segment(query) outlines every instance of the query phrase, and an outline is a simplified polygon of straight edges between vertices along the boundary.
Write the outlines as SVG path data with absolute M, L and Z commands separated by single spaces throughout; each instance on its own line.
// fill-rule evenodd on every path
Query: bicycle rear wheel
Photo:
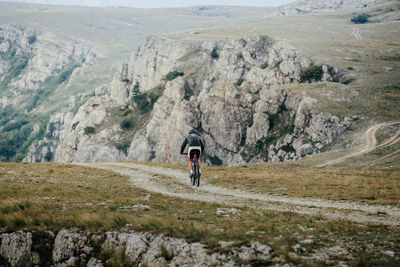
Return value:
M 198 169 L 197 167 L 196 178 L 196 186 L 199 187 L 200 183 L 200 174 L 198 170 Z
M 195 161 L 193 161 L 193 172 L 191 178 L 191 182 L 193 186 L 196 185 L 196 181 L 197 171 L 198 167 L 197 169 L 197 162 Z

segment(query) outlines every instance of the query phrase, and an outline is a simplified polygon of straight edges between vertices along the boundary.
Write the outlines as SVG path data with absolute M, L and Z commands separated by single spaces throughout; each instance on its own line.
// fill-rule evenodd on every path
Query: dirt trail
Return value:
M 400 207 L 379 205 L 369 205 L 355 202 L 345 201 L 334 201 L 310 198 L 302 198 L 286 197 L 267 194 L 256 193 L 240 190 L 226 188 L 214 185 L 208 182 L 208 179 L 203 179 L 200 188 L 192 187 L 187 174 L 179 170 L 135 163 L 84 163 L 83 166 L 105 169 L 130 177 L 130 183 L 134 186 L 148 191 L 162 194 L 174 197 L 198 201 L 219 203 L 231 206 L 256 208 L 277 211 L 293 212 L 298 214 L 315 215 L 319 215 L 331 219 L 343 219 L 361 223 L 367 223 L 380 224 L 392 226 L 400 226 Z M 377 124 L 369 128 L 364 134 L 366 141 L 364 147 L 357 151 L 340 158 L 326 162 L 319 167 L 322 167 L 339 163 L 351 157 L 359 156 L 372 151 L 377 148 L 394 144 L 400 141 L 400 131 L 381 145 L 377 145 L 376 133 L 380 128 L 400 123 L 400 121 L 394 121 Z
M 400 226 L 400 208 L 396 207 L 379 205 L 368 205 L 354 202 L 338 201 L 333 201 L 309 198 L 296 198 L 277 196 L 266 194 L 259 194 L 240 190 L 236 190 L 217 186 L 208 183 L 206 179 L 202 179 L 202 183 L 200 187 L 196 188 L 189 185 L 189 179 L 187 173 L 177 170 L 134 163 L 87 163 L 81 165 L 110 170 L 129 177 L 132 185 L 145 190 L 170 196 L 198 201 L 218 203 L 238 207 L 246 207 L 278 211 L 293 212 L 298 214 L 313 215 L 319 215 L 331 219 L 343 219 L 363 223 L 383 224 L 393 226 Z
M 377 124 L 367 129 L 364 135 L 366 142 L 364 147 L 357 151 L 349 154 L 340 158 L 328 161 L 316 166 L 317 167 L 324 167 L 344 162 L 348 158 L 359 156 L 369 153 L 377 148 L 392 145 L 400 141 L 400 136 L 399 138 L 400 130 L 391 138 L 382 144 L 377 146 L 376 133 L 380 128 L 400 123 L 400 121 L 391 121 L 393 122 L 388 122 Z

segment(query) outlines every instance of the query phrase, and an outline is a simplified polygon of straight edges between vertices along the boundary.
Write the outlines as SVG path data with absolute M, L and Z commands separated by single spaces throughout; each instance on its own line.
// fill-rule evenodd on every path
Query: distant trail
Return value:
M 206 202 L 210 202 L 240 207 L 248 207 L 252 208 L 294 213 L 308 215 L 320 215 L 329 219 L 343 219 L 361 223 L 384 224 L 382 225 L 400 226 L 400 208 L 396 207 L 379 205 L 368 205 L 354 202 L 342 201 L 334 201 L 310 198 L 299 198 L 278 196 L 231 189 L 213 185 L 202 179 L 202 183 L 199 188 L 195 188 L 189 185 L 189 179 L 187 173 L 173 169 L 134 163 L 86 163 L 81 165 L 109 170 L 130 177 L 130 181 L 133 186 L 149 191 L 175 197 L 192 200 Z
M 360 29 L 356 27 L 353 27 L 353 31 L 352 33 L 357 40 L 362 40 L 362 37 L 360 33 Z
M 384 147 L 395 144 L 400 141 L 400 130 L 392 137 L 388 140 L 382 144 L 377 146 L 376 133 L 380 128 L 400 123 L 400 121 L 391 121 L 393 122 L 388 122 L 377 124 L 367 129 L 364 135 L 366 142 L 365 146 L 360 150 L 337 159 L 332 160 L 328 161 L 316 166 L 317 167 L 324 167 L 341 163 L 347 159 L 369 153 L 377 148 Z

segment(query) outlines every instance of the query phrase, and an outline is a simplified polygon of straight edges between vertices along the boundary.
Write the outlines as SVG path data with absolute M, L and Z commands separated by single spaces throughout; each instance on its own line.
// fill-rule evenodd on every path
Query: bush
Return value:
M 268 66 L 268 62 L 266 62 L 260 66 L 261 69 L 265 69 L 268 68 L 269 64 Z
M 37 40 L 37 39 L 36 35 L 32 35 L 28 37 L 28 40 L 29 44 L 32 44 L 36 42 Z
M 53 154 L 49 149 L 48 151 L 44 157 L 45 161 L 49 162 L 50 161 L 53 159 Z
M 347 85 L 355 81 L 355 79 L 354 78 L 350 78 L 346 80 L 341 83 Z
M 211 57 L 214 59 L 220 58 L 219 57 L 219 53 L 218 55 L 217 49 L 218 48 L 214 47 L 211 53 Z
M 176 70 L 174 71 L 172 71 L 167 74 L 165 78 L 165 80 L 170 81 L 174 80 L 175 79 L 180 76 L 182 76 L 185 74 L 182 72 L 180 72 Z
M 95 128 L 90 126 L 86 127 L 84 130 L 85 134 L 90 135 L 90 134 L 94 134 L 95 132 Z
M 115 146 L 118 150 L 122 152 L 126 155 L 128 154 L 128 150 L 130 146 L 130 142 L 128 141 L 124 141 L 126 142 L 116 144 Z
M 355 24 L 364 24 L 368 22 L 368 17 L 370 17 L 366 14 L 360 14 L 356 16 L 355 16 L 351 19 L 351 23 L 352 22 Z
M 237 80 L 235 84 L 236 86 L 240 87 L 243 83 L 245 80 L 246 79 L 241 78 Z
M 321 81 L 323 73 L 322 66 L 314 65 L 308 68 L 301 73 L 301 77 L 300 81 L 303 83 L 306 82 Z
M 129 119 L 125 119 L 120 123 L 120 127 L 123 129 L 131 129 L 133 125 L 132 121 Z

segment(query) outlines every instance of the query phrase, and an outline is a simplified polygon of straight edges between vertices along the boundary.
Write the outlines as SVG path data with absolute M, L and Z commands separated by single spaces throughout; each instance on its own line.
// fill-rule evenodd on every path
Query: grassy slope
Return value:
M 368 261 L 375 263 L 391 263 L 394 259 L 384 255 L 382 251 L 400 249 L 395 243 L 399 234 L 399 229 L 392 229 L 382 226 L 360 225 L 340 220 L 330 223 L 319 216 L 303 216 L 288 212 L 286 213 L 256 210 L 245 208 L 237 208 L 237 214 L 228 216 L 216 215 L 217 208 L 229 209 L 229 206 L 178 199 L 147 192 L 130 187 L 127 178 L 110 172 L 71 165 L 50 164 L 24 164 L 0 163 L 0 226 L 5 227 L 7 231 L 14 231 L 19 229 L 40 231 L 47 230 L 57 231 L 64 227 L 78 227 L 96 232 L 101 232 L 107 230 L 125 228 L 156 233 L 162 233 L 172 236 L 185 238 L 190 241 L 201 241 L 211 250 L 230 251 L 217 246 L 219 240 L 233 241 L 237 244 L 244 244 L 257 240 L 272 246 L 275 254 L 284 257 L 288 262 L 298 263 L 303 261 L 294 254 L 292 246 L 305 239 L 311 239 L 312 243 L 301 246 L 312 253 L 340 244 L 343 248 L 348 249 L 354 258 L 350 259 L 345 255 L 335 256 L 336 260 L 343 260 L 356 264 Z M 131 207 L 138 204 L 148 205 L 150 210 L 135 210 Z M 216 170 L 204 168 L 206 172 L 212 172 Z M 155 175 L 154 179 L 164 179 Z M 374 244 L 367 248 L 365 244 Z

